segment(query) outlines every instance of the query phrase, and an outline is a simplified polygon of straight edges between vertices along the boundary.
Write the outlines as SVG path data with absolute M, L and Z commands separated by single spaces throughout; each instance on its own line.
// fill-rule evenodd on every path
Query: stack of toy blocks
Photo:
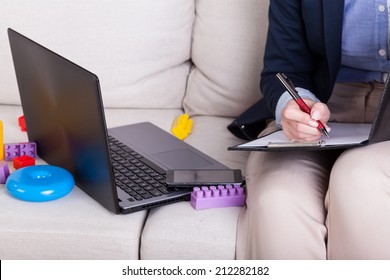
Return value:
M 8 163 L 4 161 L 13 161 L 13 165 L 15 169 L 18 169 L 27 166 L 35 165 L 35 159 L 37 155 L 37 148 L 35 142 L 24 142 L 20 143 L 4 144 L 3 137 L 3 124 L 0 119 L 0 184 L 4 184 L 10 174 Z M 19 124 L 24 132 L 23 126 L 25 130 L 24 118 L 20 117 L 19 120 Z
M 192 192 L 190 201 L 192 206 L 196 209 L 218 208 L 225 207 L 240 207 L 244 205 L 246 198 L 244 188 L 239 185 L 232 185 L 228 184 L 227 186 L 222 185 L 206 187 L 207 186 L 199 187 L 195 187 Z
M 13 161 L 13 165 L 15 169 L 18 169 L 27 166 L 35 165 L 35 159 L 37 155 L 37 150 L 36 143 L 34 142 L 21 142 L 23 143 L 18 143 L 4 144 L 4 159 L 8 161 Z

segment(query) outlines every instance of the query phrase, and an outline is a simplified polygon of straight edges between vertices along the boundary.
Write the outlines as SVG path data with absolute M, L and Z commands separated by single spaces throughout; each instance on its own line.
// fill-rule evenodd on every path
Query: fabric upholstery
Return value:
M 262 60 L 267 24 L 267 16 L 268 0 L 249 0 L 245 1 L 225 0 L 222 6 L 219 0 L 197 0 L 196 5 L 196 16 L 194 24 L 192 51 L 191 55 L 194 65 L 189 76 L 187 92 L 184 101 L 184 108 L 189 115 L 206 115 L 230 117 L 236 117 L 262 96 L 259 90 L 259 77 L 262 66 Z
M 113 1 L 105 0 L 97 2 L 92 0 L 79 1 L 75 0 L 64 1 L 60 0 L 38 0 L 34 1 L 17 0 L 1 2 L 0 39 L 0 85 L 0 104 L 20 104 L 19 100 L 7 35 L 6 28 L 10 27 L 67 58 L 97 75 L 100 79 L 105 107 L 137 108 L 181 108 L 184 95 L 189 67 L 191 38 L 194 15 L 194 0 L 188 0 L 137 0 L 129 1 L 123 0 Z

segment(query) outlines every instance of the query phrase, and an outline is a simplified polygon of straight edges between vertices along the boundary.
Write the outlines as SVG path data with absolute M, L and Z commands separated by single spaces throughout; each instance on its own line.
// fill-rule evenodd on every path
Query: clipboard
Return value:
M 274 132 L 254 140 L 238 145 L 229 148 L 228 150 L 238 150 L 261 151 L 280 151 L 303 150 L 318 150 L 341 149 L 350 148 L 367 144 L 369 140 L 370 132 L 372 128 L 372 124 L 344 123 L 328 123 L 328 125 L 331 129 L 330 137 L 323 136 L 317 141 L 313 142 L 291 141 L 290 142 L 281 129 Z
M 289 141 L 281 129 L 279 130 L 251 141 L 227 148 L 230 151 L 238 150 L 249 151 L 273 151 L 277 152 L 286 151 L 318 151 L 334 149 L 347 149 L 390 140 L 390 83 L 388 78 L 385 84 L 379 104 L 372 124 L 366 123 L 335 123 L 329 122 L 327 126 L 331 127 L 330 137 L 322 136 L 317 142 L 311 142 Z

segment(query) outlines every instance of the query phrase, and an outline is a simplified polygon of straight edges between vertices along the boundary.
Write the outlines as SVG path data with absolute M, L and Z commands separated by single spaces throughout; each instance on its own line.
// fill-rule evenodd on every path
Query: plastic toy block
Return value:
M 0 159 L 1 161 L 4 157 L 4 152 L 3 137 L 3 124 L 1 120 L 0 121 Z
M 5 161 L 0 161 L 0 184 L 5 184 L 5 183 L 7 179 L 10 174 L 8 163 L 4 162 Z
M 15 169 L 19 169 L 23 167 L 30 166 L 36 165 L 35 164 L 35 159 L 29 156 L 24 155 L 24 156 L 17 157 L 13 159 L 13 165 Z
M 183 140 L 191 133 L 192 129 L 193 123 L 192 119 L 190 119 L 188 114 L 182 114 L 174 119 L 172 126 L 171 131 L 175 136 L 181 140 Z
M 16 157 L 20 156 L 20 148 L 19 144 L 4 144 L 4 148 L 5 160 L 11 160 Z
M 18 123 L 20 128 L 21 128 L 22 131 L 27 131 L 26 129 L 26 125 L 24 116 L 20 116 L 18 119 Z
M 245 204 L 246 197 L 244 192 L 244 188 L 239 185 L 228 185 L 224 186 L 220 184 L 219 186 L 201 187 L 195 187 L 192 192 L 190 202 L 192 206 L 197 209 L 219 208 L 224 207 L 239 207 Z
M 26 155 L 31 157 L 36 158 L 37 155 L 36 144 L 35 142 L 27 142 L 23 143 L 19 143 L 20 147 L 20 156 Z
M 35 158 L 36 158 L 37 154 L 36 142 L 25 142 L 23 143 L 14 143 L 4 144 L 4 159 L 7 160 L 11 160 L 17 157 L 25 155 Z

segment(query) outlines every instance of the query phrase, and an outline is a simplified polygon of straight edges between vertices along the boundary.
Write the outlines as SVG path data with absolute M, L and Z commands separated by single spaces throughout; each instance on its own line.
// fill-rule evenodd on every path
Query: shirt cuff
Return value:
M 279 99 L 276 107 L 275 116 L 276 125 L 280 128 L 282 128 L 281 123 L 281 114 L 283 110 L 286 106 L 289 100 L 293 99 L 290 94 L 287 91 L 283 93 Z M 312 93 L 309 90 L 302 88 L 297 87 L 296 89 L 300 97 L 303 98 L 310 99 L 316 102 L 320 102 L 320 100 Z

